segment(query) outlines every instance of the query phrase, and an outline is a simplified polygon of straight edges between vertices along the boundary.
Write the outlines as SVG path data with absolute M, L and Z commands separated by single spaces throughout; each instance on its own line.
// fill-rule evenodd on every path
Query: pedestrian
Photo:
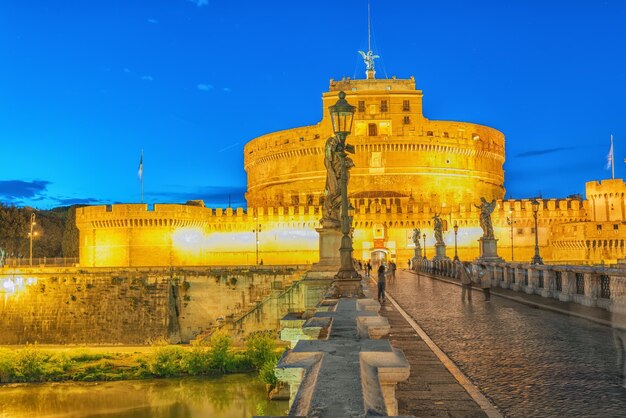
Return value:
M 407 262 L 408 268 L 410 271 L 411 269 L 411 259 L 408 259 L 408 264 Z
M 381 264 L 377 271 L 378 273 L 378 300 L 380 304 L 384 303 L 385 299 L 386 276 L 385 265 Z
M 471 284 L 472 280 L 472 276 L 470 268 L 471 267 L 469 262 L 460 262 L 459 260 L 455 261 L 456 272 L 456 276 L 461 282 L 462 291 L 461 298 L 463 302 L 467 293 L 467 298 L 468 302 L 472 300 L 472 289 Z
M 370 262 L 370 260 L 368 260 L 366 266 L 366 275 L 368 278 L 371 277 L 372 266 Z
M 491 282 L 489 274 L 485 271 L 484 267 L 480 265 L 476 265 L 477 270 L 476 277 L 477 281 L 480 285 L 484 293 L 485 301 L 490 302 L 490 292 Z
M 363 269 L 363 265 L 360 259 L 358 263 L 359 269 L 359 271 L 362 271 Z
M 389 264 L 389 269 L 388 267 L 389 272 L 389 276 L 390 280 L 391 283 L 395 283 L 395 276 L 396 266 L 395 262 L 391 261 Z

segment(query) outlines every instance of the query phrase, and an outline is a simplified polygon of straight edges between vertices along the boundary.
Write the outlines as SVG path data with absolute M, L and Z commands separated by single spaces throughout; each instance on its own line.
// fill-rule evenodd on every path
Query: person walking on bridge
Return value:
M 462 301 L 464 301 L 467 293 L 467 298 L 468 302 L 472 300 L 472 292 L 471 283 L 472 281 L 471 266 L 469 262 L 460 262 L 458 259 L 455 263 L 456 271 L 456 276 L 461 282 L 462 292 L 461 297 Z
M 384 303 L 385 299 L 386 276 L 386 270 L 384 264 L 381 264 L 378 269 L 377 271 L 378 281 L 378 300 L 380 304 Z

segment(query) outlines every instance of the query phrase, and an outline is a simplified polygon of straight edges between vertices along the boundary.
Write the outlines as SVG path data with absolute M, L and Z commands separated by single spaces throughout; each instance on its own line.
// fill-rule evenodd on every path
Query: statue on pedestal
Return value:
M 341 164 L 340 159 L 335 150 L 339 140 L 334 136 L 327 139 L 325 146 L 325 154 L 324 163 L 327 173 L 324 194 L 323 214 L 322 221 L 323 226 L 338 227 L 341 223 L 340 219 L 341 197 L 340 176 L 341 178 Z
M 436 245 L 445 245 L 443 239 L 443 223 L 439 215 L 435 214 L 433 218 L 434 228 L 434 233 L 435 237 Z
M 487 202 L 485 198 L 481 196 L 481 205 L 474 205 L 481 210 L 480 217 L 480 226 L 483 231 L 483 238 L 490 239 L 494 239 L 494 232 L 491 219 L 491 215 L 495 208 L 496 204 L 495 198 L 492 202 Z
M 420 243 L 421 235 L 421 230 L 418 228 L 414 228 L 413 231 L 412 240 L 415 246 L 415 254 L 420 255 L 421 253 L 421 247 Z

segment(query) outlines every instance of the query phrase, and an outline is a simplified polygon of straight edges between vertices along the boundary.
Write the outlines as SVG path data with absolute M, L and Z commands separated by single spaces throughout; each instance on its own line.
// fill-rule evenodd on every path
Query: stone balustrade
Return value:
M 499 287 L 555 299 L 562 301 L 578 303 L 586 306 L 602 308 L 615 313 L 626 313 L 626 270 L 618 266 L 542 265 L 523 263 L 497 262 L 484 262 L 476 260 L 472 263 L 483 266 L 489 276 L 493 287 Z M 448 277 L 456 277 L 456 269 L 452 260 L 434 261 L 421 258 L 414 265 L 416 270 Z
M 394 349 L 385 338 L 391 330 L 387 319 L 378 315 L 380 304 L 370 299 L 345 298 L 337 300 L 325 300 L 320 304 L 320 308 L 310 319 L 303 319 L 293 314 L 287 315 L 281 322 L 282 328 L 281 337 L 289 341 L 293 348 L 285 353 L 275 368 L 279 381 L 290 384 L 290 407 L 289 416 L 335 417 L 340 416 L 392 416 L 397 414 L 397 402 L 395 396 L 396 383 L 408 379 L 410 371 L 410 366 L 401 350 Z

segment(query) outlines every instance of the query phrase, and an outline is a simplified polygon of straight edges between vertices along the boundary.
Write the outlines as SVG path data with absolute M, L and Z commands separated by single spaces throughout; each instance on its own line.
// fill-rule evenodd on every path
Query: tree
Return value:
M 29 220 L 25 210 L 14 206 L 7 206 L 0 203 L 0 247 L 5 250 L 7 257 L 28 256 L 28 234 L 30 230 Z
M 68 212 L 62 239 L 62 252 L 64 257 L 79 257 L 79 231 L 76 225 L 76 210 L 77 206 L 70 207 Z

